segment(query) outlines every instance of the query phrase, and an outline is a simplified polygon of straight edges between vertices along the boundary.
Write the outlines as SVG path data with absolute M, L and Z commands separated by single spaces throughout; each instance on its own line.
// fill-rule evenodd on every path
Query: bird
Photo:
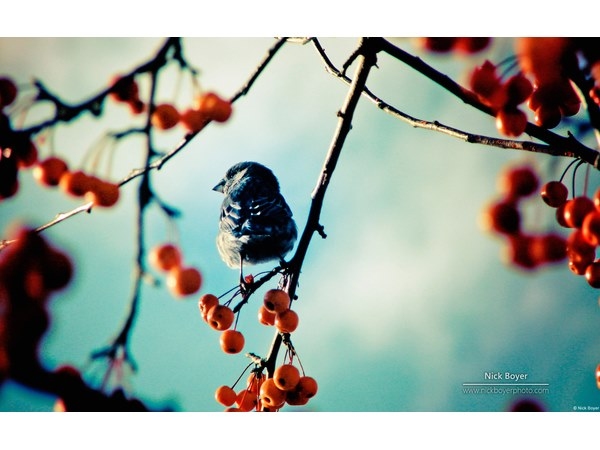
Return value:
M 240 280 L 243 284 L 243 263 L 251 265 L 277 260 L 284 264 L 284 258 L 292 249 L 297 238 L 297 229 L 292 212 L 281 193 L 278 180 L 271 170 L 258 162 L 245 161 L 236 164 L 229 168 L 225 175 L 213 189 L 225 195 L 221 207 L 216 244 L 221 258 L 228 267 L 240 269 Z

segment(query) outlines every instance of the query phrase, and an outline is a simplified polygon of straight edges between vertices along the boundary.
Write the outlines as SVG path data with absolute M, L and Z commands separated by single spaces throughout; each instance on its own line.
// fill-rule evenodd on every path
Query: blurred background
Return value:
M 570 160 L 469 144 L 435 132 L 416 129 L 387 114 L 363 97 L 325 199 L 321 220 L 328 238 L 313 237 L 303 269 L 295 307 L 301 322 L 292 339 L 305 371 L 319 382 L 319 392 L 302 411 L 504 411 L 521 396 L 501 393 L 468 394 L 462 384 L 484 382 L 484 372 L 527 373 L 527 382 L 547 384 L 547 392 L 529 396 L 551 411 L 572 411 L 578 407 L 600 406 L 594 371 L 600 360 L 598 293 L 563 264 L 527 274 L 505 264 L 501 258 L 502 241 L 482 230 L 478 220 L 485 206 L 498 197 L 497 176 L 506 165 L 528 163 L 538 169 L 542 182 L 558 178 Z M 275 172 L 301 231 L 306 221 L 312 193 L 337 123 L 337 116 L 348 87 L 329 73 L 312 45 L 285 45 L 246 96 L 235 103 L 233 116 L 226 124 L 212 124 L 151 178 L 159 198 L 183 212 L 175 227 L 186 263 L 200 268 L 205 278 L 200 294 L 176 301 L 164 286 L 143 285 L 141 305 L 129 346 L 139 370 L 124 375 L 125 390 L 156 408 L 206 412 L 223 410 L 212 397 L 219 384 L 233 384 L 249 362 L 243 355 L 226 355 L 219 348 L 219 335 L 202 321 L 196 303 L 201 293 L 221 294 L 236 285 L 238 274 L 221 263 L 215 244 L 221 195 L 210 190 L 232 164 L 245 160 L 261 161 Z M 42 346 L 43 361 L 50 368 L 69 363 L 81 369 L 90 385 L 99 385 L 106 364 L 90 361 L 90 353 L 110 343 L 128 312 L 134 265 L 136 180 L 124 186 L 117 207 L 79 215 L 45 231 L 44 235 L 72 256 L 77 271 L 69 287 L 52 299 L 52 324 Z M 159 38 L 1 38 L 0 71 L 24 86 L 36 78 L 67 103 L 78 103 L 105 88 L 114 74 L 125 73 L 153 56 L 165 40 Z M 409 115 L 479 134 L 498 136 L 493 119 L 476 111 L 398 61 L 382 54 L 367 86 L 382 99 Z M 199 71 L 200 86 L 228 97 L 237 92 L 275 41 L 270 38 L 184 38 L 184 55 Z M 71 123 L 58 125 L 39 148 L 41 157 L 49 155 L 50 146 L 74 168 L 82 166 L 86 154 L 107 131 L 119 131 L 142 123 L 123 106 L 107 100 L 101 119 L 85 115 Z M 4 237 L 8 226 L 16 222 L 38 226 L 82 203 L 54 190 L 40 187 L 28 171 L 21 172 L 19 195 L 0 204 L 0 228 Z M 498 62 L 513 53 L 512 38 L 497 38 L 486 51 L 471 57 L 423 53 L 410 38 L 392 40 L 464 85 L 467 72 L 486 58 Z M 274 331 L 257 323 L 256 314 L 264 290 L 276 286 L 275 279 L 258 292 L 243 309 L 237 327 L 246 335 L 246 350 L 266 356 Z M 0 411 L 51 411 L 56 400 L 7 381 L 0 390 Z M 172 64 L 160 74 L 157 100 L 184 108 L 192 104 L 192 82 Z M 121 141 L 115 149 L 109 178 L 117 181 L 144 164 L 144 140 L 135 137 Z M 536 196 L 524 205 L 525 228 L 532 232 L 559 231 L 552 211 Z M 173 230 L 157 207 L 149 209 L 144 239 L 148 248 L 171 239 Z M 329 38 L 320 40 L 330 58 L 339 68 L 359 43 L 355 38 Z M 185 132 L 181 127 L 155 134 L 158 149 L 168 151 L 180 141 Z M 33 109 L 25 120 L 35 122 L 51 112 Z M 590 173 L 590 192 L 598 186 L 598 174 Z M 272 267 L 264 264 L 247 270 L 255 274 Z M 23 96 L 34 95 L 23 87 Z

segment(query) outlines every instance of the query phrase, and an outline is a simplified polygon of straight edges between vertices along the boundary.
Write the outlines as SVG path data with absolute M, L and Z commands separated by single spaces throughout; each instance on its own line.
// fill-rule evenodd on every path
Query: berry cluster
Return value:
M 172 103 L 161 103 L 155 106 L 150 117 L 152 125 L 159 130 L 169 130 L 180 123 L 187 132 L 199 132 L 209 121 L 226 122 L 232 114 L 232 104 L 213 92 L 204 92 L 196 97 L 192 106 L 180 112 Z M 139 96 L 139 88 L 133 76 L 117 76 L 112 81 L 109 95 L 114 101 L 127 104 L 134 115 L 146 111 L 147 107 Z
M 546 204 L 556 209 L 556 220 L 563 227 L 572 229 L 567 239 L 567 255 L 569 267 L 575 275 L 584 275 L 589 285 L 595 288 L 600 288 L 600 260 L 596 258 L 596 249 L 600 243 L 600 189 L 598 189 L 592 198 L 585 195 L 575 196 L 568 200 L 568 188 L 559 181 L 549 181 L 542 189 L 542 198 Z
M 258 371 L 253 371 L 248 380 L 246 388 L 236 393 L 233 387 L 221 386 L 215 391 L 215 397 L 218 402 L 227 407 L 227 411 L 275 411 L 279 409 L 286 403 L 290 405 L 304 405 L 316 394 L 317 385 L 315 380 L 302 374 L 292 363 L 291 358 L 289 363 L 282 365 L 275 370 L 272 378 L 266 378 L 262 373 L 262 368 Z M 238 354 L 244 349 L 245 339 L 242 333 L 237 329 L 236 314 L 229 305 L 231 301 L 221 304 L 219 298 L 212 294 L 205 294 L 199 300 L 198 305 L 202 319 L 214 330 L 221 331 L 220 340 L 221 349 L 228 354 Z M 264 293 L 263 301 L 258 312 L 258 321 L 265 326 L 274 326 L 281 333 L 291 333 L 295 331 L 299 323 L 298 314 L 290 308 L 291 300 L 288 294 L 282 289 L 271 289 Z
M 291 361 L 276 367 L 272 378 L 267 378 L 260 372 L 253 371 L 247 379 L 246 387 L 236 392 L 235 387 L 224 385 L 218 387 L 215 392 L 215 400 L 226 408 L 225 412 L 246 412 L 254 410 L 265 412 L 273 412 L 279 410 L 286 404 L 293 406 L 299 406 L 306 405 L 311 398 L 315 396 L 318 390 L 318 385 L 315 379 L 302 373 Z
M 527 124 L 527 114 L 518 106 L 529 98 L 533 91 L 533 87 L 530 81 L 521 73 L 512 76 L 504 82 L 497 73 L 497 67 L 487 59 L 482 65 L 475 68 L 471 74 L 469 82 L 471 90 L 479 97 L 480 101 L 494 110 L 496 114 L 496 127 L 503 134 L 507 136 L 518 136 L 524 132 Z
M 487 48 L 491 42 L 491 38 L 487 37 L 421 37 L 415 39 L 417 46 L 431 52 L 440 53 L 448 53 L 452 51 L 456 51 L 460 53 L 471 54 L 479 52 Z
M 232 113 L 232 107 L 230 102 L 223 99 L 213 92 L 208 92 L 196 97 L 195 101 L 193 106 L 180 112 L 170 103 L 163 103 L 156 106 L 152 114 L 151 119 L 153 126 L 160 130 L 167 130 L 173 128 L 179 123 L 189 132 L 199 132 L 209 121 L 224 122 L 228 120 Z
M 83 197 L 96 206 L 107 207 L 111 207 L 115 205 L 119 199 L 120 193 L 118 184 L 103 180 L 93 175 L 88 174 L 80 170 L 70 171 L 67 164 L 63 159 L 56 156 L 48 156 L 50 157 L 36 163 L 33 168 L 33 176 L 42 186 L 49 187 L 54 187 L 59 186 L 62 191 L 71 196 L 76 197 Z
M 0 80 L 0 202 L 4 199 L 14 196 L 17 193 L 19 186 L 18 174 L 20 169 L 29 168 L 36 163 L 38 156 L 37 148 L 28 136 L 13 129 L 10 121 L 8 117 L 4 112 L 4 108 L 12 104 L 17 97 L 18 93 L 17 87 L 11 79 L 3 76 Z
M 485 61 L 482 65 L 475 68 L 470 74 L 469 83 L 471 89 L 483 103 L 493 109 L 496 114 L 496 126 L 503 135 L 514 137 L 521 135 L 525 130 L 527 123 L 527 114 L 517 106 L 526 101 L 528 107 L 534 114 L 534 122 L 539 126 L 548 129 L 558 126 L 563 118 L 575 115 L 580 111 L 581 101 L 569 77 L 578 67 L 577 52 L 583 49 L 576 40 L 565 38 L 517 38 L 516 43 L 516 56 L 520 72 L 511 77 L 504 83 L 501 76 L 496 73 L 497 67 L 489 61 Z M 588 65 L 593 85 L 589 94 L 596 103 L 600 105 L 600 64 L 595 53 L 583 52 L 588 59 Z
M 221 348 L 225 353 L 234 354 L 242 351 L 245 341 L 243 334 L 236 329 L 230 330 L 235 320 L 235 314 L 228 303 L 220 304 L 219 298 L 212 294 L 205 294 L 200 299 L 198 304 L 202 319 L 212 328 L 222 332 L 220 339 Z M 299 322 L 298 314 L 290 308 L 291 301 L 289 296 L 285 291 L 278 289 L 271 289 L 265 293 L 263 303 L 259 309 L 258 319 L 261 324 L 268 326 L 275 326 L 280 333 L 291 333 L 295 331 Z
M 573 116 L 579 111 L 581 102 L 572 85 L 567 75 L 577 66 L 577 62 L 573 42 L 567 38 L 518 38 L 516 42 L 516 52 L 522 70 L 533 78 L 535 89 L 528 102 L 529 108 L 535 112 L 535 123 L 545 128 L 555 128 L 564 116 Z
M 201 272 L 195 267 L 184 265 L 181 251 L 177 246 L 171 243 L 166 243 L 153 247 L 149 254 L 149 260 L 152 266 L 159 271 L 167 274 L 166 283 L 169 290 L 176 297 L 183 297 L 194 294 L 200 290 L 203 281 Z
M 27 228 L 19 228 L 14 235 L 14 242 L 0 252 L 0 381 L 7 376 L 8 370 L 23 370 L 24 365 L 38 365 L 38 349 L 41 337 L 48 328 L 49 322 L 47 303 L 53 293 L 66 287 L 72 277 L 73 267 L 71 260 L 66 254 L 47 243 L 45 239 L 34 231 Z
M 499 187 L 502 197 L 488 206 L 483 212 L 482 223 L 485 229 L 506 238 L 505 258 L 508 263 L 522 269 L 533 269 L 564 260 L 567 254 L 567 244 L 565 239 L 557 233 L 532 234 L 523 231 L 521 221 L 521 214 L 519 207 L 521 201 L 538 191 L 539 183 L 538 177 L 532 167 L 526 166 L 510 167 L 500 173 L 498 181 Z
M 146 107 L 144 103 L 139 96 L 139 87 L 133 76 L 126 76 L 116 75 L 111 81 L 111 86 L 109 96 L 114 101 L 128 105 L 133 114 L 140 114 L 145 111 Z

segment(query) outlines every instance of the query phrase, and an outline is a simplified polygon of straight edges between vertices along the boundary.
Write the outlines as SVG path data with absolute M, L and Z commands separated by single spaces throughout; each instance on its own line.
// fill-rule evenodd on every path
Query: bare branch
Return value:
M 529 141 L 503 139 L 466 132 L 443 124 L 437 121 L 432 122 L 416 118 L 401 111 L 378 97 L 365 87 L 362 93 L 380 109 L 417 128 L 421 128 L 439 132 L 469 142 L 506 149 L 527 151 L 565 157 L 580 158 L 597 169 L 600 162 L 600 154 L 596 151 L 583 145 L 572 136 L 563 137 L 529 123 L 526 132 L 533 130 L 533 136 L 549 144 L 542 144 Z M 493 110 L 480 103 L 473 93 L 463 88 L 448 77 L 436 71 L 421 60 L 406 53 L 396 47 L 392 46 L 403 57 L 402 61 L 408 60 L 418 70 L 440 84 L 472 106 L 488 114 L 493 115 Z M 323 60 L 329 72 L 347 84 L 353 82 L 344 73 L 338 70 L 328 57 L 317 39 L 312 40 L 317 51 Z M 382 50 L 390 50 L 389 45 L 384 45 Z M 387 41 L 381 40 L 385 43 L 391 45 Z
M 350 130 L 353 117 L 356 107 L 365 87 L 371 68 L 375 65 L 378 48 L 372 38 L 363 38 L 357 51 L 357 59 L 358 63 L 355 73 L 355 78 L 350 87 L 344 104 L 338 114 L 338 124 L 328 151 L 316 185 L 312 195 L 312 200 L 308 218 L 295 253 L 289 264 L 291 270 L 287 283 L 286 289 L 291 298 L 294 298 L 301 270 L 310 242 L 314 233 L 322 233 L 322 227 L 320 223 L 320 218 L 324 197 L 343 147 L 346 138 Z M 275 369 L 276 360 L 282 341 L 283 336 L 277 332 L 266 360 L 266 368 L 268 373 L 271 377 Z

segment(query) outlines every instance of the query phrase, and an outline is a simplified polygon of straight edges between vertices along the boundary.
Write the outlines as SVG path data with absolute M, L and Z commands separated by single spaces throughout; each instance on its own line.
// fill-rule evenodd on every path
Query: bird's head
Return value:
M 264 186 L 279 191 L 279 185 L 277 179 L 270 169 L 259 163 L 246 161 L 238 163 L 229 168 L 225 175 L 213 189 L 213 190 L 227 195 L 229 192 L 243 180 L 251 180 Z

